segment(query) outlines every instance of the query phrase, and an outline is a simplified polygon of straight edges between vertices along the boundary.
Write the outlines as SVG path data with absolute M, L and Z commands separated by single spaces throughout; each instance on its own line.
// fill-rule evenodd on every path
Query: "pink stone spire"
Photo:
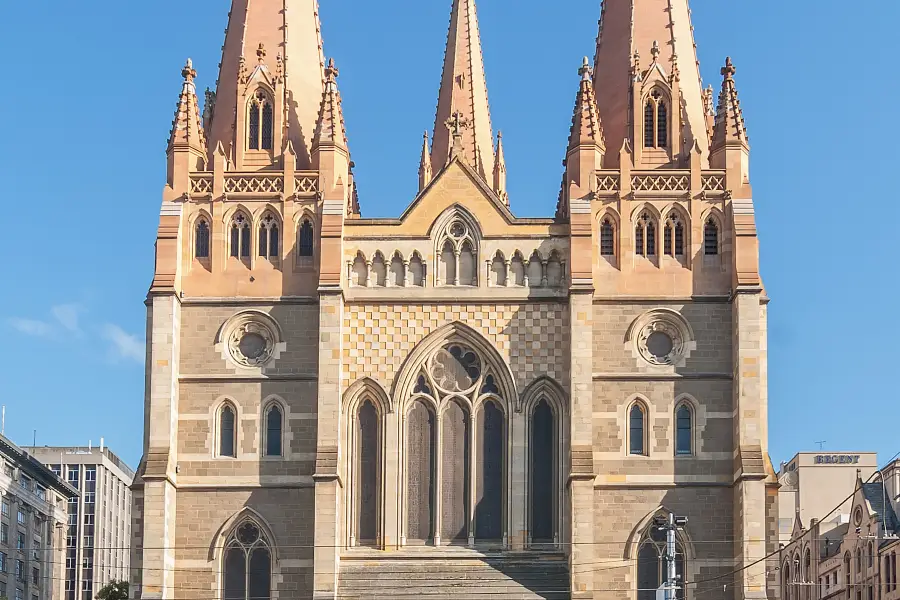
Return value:
M 720 70 L 723 77 L 722 89 L 719 96 L 712 139 L 712 148 L 714 152 L 730 144 L 739 144 L 749 148 L 749 140 L 747 133 L 738 95 L 733 77 L 736 71 L 730 57 L 727 57 L 725 66 Z
M 334 60 L 330 59 L 325 71 L 325 89 L 323 94 L 313 142 L 313 148 L 317 148 L 325 144 L 332 144 L 346 150 L 348 147 L 345 124 L 342 109 L 340 93 L 337 86 L 337 79 L 339 72 L 335 65 Z
M 708 159 L 709 143 L 701 82 L 688 0 L 604 0 L 594 66 L 594 85 L 599 113 L 603 122 L 606 141 L 610 148 L 620 148 L 628 136 L 632 119 L 630 102 L 631 80 L 642 75 L 639 67 L 633 76 L 632 71 L 636 57 L 653 57 L 655 62 L 671 79 L 673 72 L 677 73 L 681 92 L 683 136 L 686 148 L 692 148 L 696 140 L 704 159 Z M 617 153 L 611 153 L 607 158 L 618 159 Z
M 571 150 L 582 145 L 595 145 L 604 150 L 604 134 L 596 103 L 590 67 L 586 56 L 579 71 L 581 79 L 575 104 L 570 132 L 568 149 Z
M 188 59 L 182 71 L 182 75 L 184 79 L 181 93 L 179 99 L 168 144 L 169 153 L 176 147 L 187 148 L 196 152 L 205 157 L 207 152 L 205 134 L 202 127 L 201 118 L 194 80 L 197 74 L 192 65 L 192 61 Z
M 481 44 L 474 0 L 453 0 L 442 79 L 436 114 L 431 155 L 434 173 L 443 168 L 450 155 L 452 143 L 452 135 L 448 123 L 458 111 L 466 124 L 462 131 L 462 146 L 466 160 L 475 167 L 487 182 L 494 170 L 493 134 L 491 124 Z
M 211 149 L 221 142 L 226 150 L 234 146 L 237 113 L 244 108 L 239 102 L 247 75 L 259 64 L 265 64 L 271 73 L 282 70 L 284 97 L 275 103 L 285 106 L 285 143 L 290 141 L 298 155 L 298 168 L 309 169 L 312 140 L 324 88 L 324 61 L 317 0 L 232 0 L 209 134 Z

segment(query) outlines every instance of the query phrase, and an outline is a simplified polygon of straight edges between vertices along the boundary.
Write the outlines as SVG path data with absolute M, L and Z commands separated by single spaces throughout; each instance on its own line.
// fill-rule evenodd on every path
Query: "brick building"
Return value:
M 777 549 L 777 482 L 767 456 L 767 299 L 759 274 L 754 209 L 748 171 L 749 145 L 730 58 L 721 71 L 720 92 L 702 88 L 687 0 L 606 0 L 594 64 L 573 65 L 574 111 L 569 139 L 559 141 L 566 168 L 553 217 L 517 218 L 507 190 L 503 139 L 492 128 L 474 0 L 453 0 L 433 135 L 422 143 L 418 193 L 398 219 L 364 219 L 356 190 L 335 65 L 324 60 L 316 0 L 233 1 L 216 91 L 206 94 L 202 113 L 189 61 L 168 146 L 168 172 L 156 245 L 156 270 L 149 293 L 145 451 L 135 482 L 133 581 L 140 598 L 395 598 L 432 592 L 446 597 L 651 599 L 661 583 L 661 543 L 653 518 L 671 510 L 691 519 L 679 536 L 679 568 L 691 599 L 722 575 L 734 582 L 723 598 L 764 598 L 777 581 L 758 560 Z

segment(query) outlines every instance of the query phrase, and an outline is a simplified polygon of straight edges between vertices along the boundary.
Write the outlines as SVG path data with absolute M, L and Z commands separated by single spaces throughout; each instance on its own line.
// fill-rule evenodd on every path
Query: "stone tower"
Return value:
M 492 129 L 475 0 L 453 0 L 433 133 L 422 141 L 418 194 L 397 219 L 363 219 L 355 188 L 336 65 L 324 60 L 316 0 L 233 0 L 217 87 L 200 105 L 189 60 L 168 145 L 168 164 L 148 306 L 144 457 L 134 486 L 134 597 L 149 599 L 398 598 L 408 596 L 645 600 L 662 584 L 659 516 L 674 512 L 690 519 L 678 536 L 678 570 L 690 599 L 728 580 L 722 599 L 766 598 L 774 585 L 760 559 L 776 549 L 777 484 L 767 455 L 766 296 L 759 274 L 754 210 L 748 172 L 749 144 L 730 58 L 722 69 L 719 96 L 702 88 L 687 0 L 605 0 L 593 68 L 586 57 L 578 72 L 576 97 L 556 213 L 552 218 L 517 218 L 511 210 L 502 137 Z

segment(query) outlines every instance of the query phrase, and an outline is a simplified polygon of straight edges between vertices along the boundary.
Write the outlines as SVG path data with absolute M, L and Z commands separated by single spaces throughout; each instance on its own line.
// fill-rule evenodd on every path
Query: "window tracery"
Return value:
M 250 221 L 243 212 L 236 212 L 231 219 L 230 232 L 230 256 L 234 258 L 243 259 L 249 259 L 250 255 L 251 241 L 251 228 Z
M 636 255 L 647 257 L 652 257 L 656 256 L 656 225 L 654 217 L 647 211 L 643 211 L 638 218 L 635 228 L 635 251 Z
M 460 219 L 456 219 L 451 221 L 444 231 L 440 239 L 439 265 L 438 274 L 440 285 L 451 286 L 477 286 L 477 247 L 475 234 L 467 224 Z
M 267 600 L 271 599 L 272 569 L 272 556 L 269 543 L 258 524 L 253 519 L 245 519 L 236 527 L 226 542 L 223 558 L 223 600 Z
M 201 217 L 197 222 L 195 229 L 195 258 L 201 259 L 209 258 L 210 250 L 210 229 L 208 221 L 205 217 Z
M 279 258 L 279 247 L 280 243 L 278 219 L 270 212 L 266 212 L 260 222 L 259 233 L 259 256 L 265 259 L 272 260 Z
M 644 146 L 647 148 L 657 148 L 664 149 L 668 147 L 668 109 L 666 101 L 662 93 L 657 88 L 648 95 L 645 105 L 644 112 Z
M 274 145 L 274 113 L 272 101 L 266 93 L 260 89 L 253 94 L 249 103 L 248 116 L 248 149 L 253 150 L 272 150 Z
M 615 226 L 611 218 L 608 216 L 603 218 L 600 229 L 600 244 L 601 256 L 610 257 L 615 256 Z
M 679 214 L 673 211 L 669 215 L 666 220 L 664 232 L 664 244 L 665 254 L 672 257 L 679 258 L 684 257 L 685 235 L 685 229 L 684 224 Z
M 667 541 L 666 532 L 660 528 L 655 519 L 651 519 L 649 524 L 641 536 L 637 556 L 637 562 L 638 600 L 655 600 L 657 591 L 667 579 L 666 567 Z M 685 581 L 685 571 L 686 567 L 684 543 L 679 535 L 676 539 L 676 554 L 675 558 L 676 574 L 681 581 Z M 683 589 L 679 589 L 676 593 L 675 598 L 681 600 L 685 598 Z

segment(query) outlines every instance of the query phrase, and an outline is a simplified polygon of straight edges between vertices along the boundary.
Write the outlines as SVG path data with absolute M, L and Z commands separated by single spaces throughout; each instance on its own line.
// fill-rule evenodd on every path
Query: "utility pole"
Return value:
M 666 552 L 665 556 L 667 577 L 663 588 L 665 600 L 676 600 L 677 596 L 677 591 L 683 587 L 678 575 L 676 566 L 677 544 L 677 531 L 684 529 L 688 521 L 687 517 L 681 516 L 677 516 L 673 513 L 670 513 L 667 521 L 664 517 L 659 517 L 657 521 L 657 527 L 666 532 Z

